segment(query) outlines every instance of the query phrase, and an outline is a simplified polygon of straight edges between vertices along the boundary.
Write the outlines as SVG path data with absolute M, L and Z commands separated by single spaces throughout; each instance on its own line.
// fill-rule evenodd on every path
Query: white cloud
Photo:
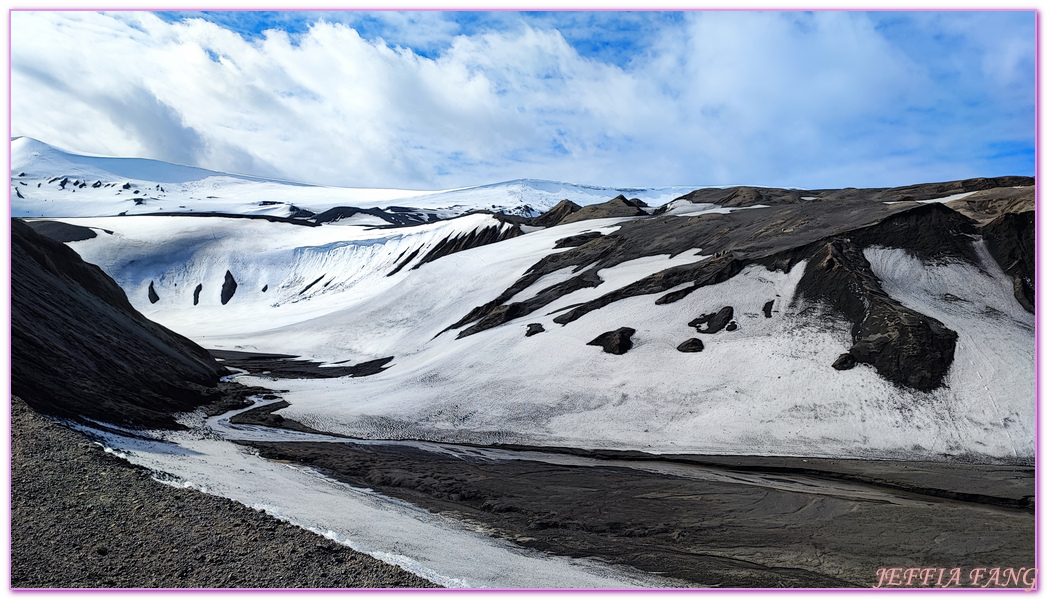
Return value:
M 428 58 L 378 39 L 363 39 L 351 25 L 321 21 L 293 37 L 273 29 L 254 41 L 199 18 L 170 24 L 149 13 L 16 12 L 12 14 L 12 134 L 28 135 L 73 151 L 157 158 L 218 169 L 338 185 L 444 187 L 530 177 L 616 185 L 730 183 L 790 185 L 866 185 L 910 171 L 919 182 L 934 157 L 904 158 L 943 143 L 914 125 L 910 114 L 933 107 L 933 86 L 926 69 L 886 41 L 863 13 L 688 13 L 685 25 L 667 32 L 623 68 L 580 56 L 558 31 L 519 24 L 466 36 L 434 13 L 379 14 L 402 42 L 427 48 Z M 1024 47 L 992 43 L 984 53 L 994 77 L 1021 78 Z M 971 167 L 953 160 L 952 171 Z

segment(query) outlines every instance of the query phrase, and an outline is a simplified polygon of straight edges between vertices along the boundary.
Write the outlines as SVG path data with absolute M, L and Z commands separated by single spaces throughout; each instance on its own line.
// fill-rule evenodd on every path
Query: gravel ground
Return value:
M 12 398 L 11 445 L 11 588 L 51 587 L 182 588 L 334 588 L 437 587 L 426 580 L 229 500 L 157 483 L 144 471 L 101 450 L 83 436 L 35 413 L 16 397 Z
M 950 587 L 987 584 L 988 574 L 975 584 L 972 569 L 1028 569 L 1035 566 L 1035 524 L 1032 469 L 974 465 L 856 461 L 747 457 L 691 457 L 723 468 L 718 477 L 641 470 L 644 460 L 581 466 L 526 460 L 480 460 L 470 453 L 450 454 L 408 445 L 316 442 L 246 442 L 266 458 L 307 465 L 356 487 L 367 487 L 417 506 L 471 523 L 521 546 L 561 556 L 590 557 L 666 576 L 690 585 L 740 588 L 871 587 L 879 584 L 882 570 L 960 569 L 964 576 Z M 688 468 L 686 462 L 661 461 L 650 455 L 645 463 L 652 468 Z M 1003 578 L 988 587 L 1026 587 Z M 910 587 L 934 586 L 910 581 Z

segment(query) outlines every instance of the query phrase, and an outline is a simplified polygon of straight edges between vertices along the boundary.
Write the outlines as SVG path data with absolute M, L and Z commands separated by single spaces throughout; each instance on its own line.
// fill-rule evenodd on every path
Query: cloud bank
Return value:
M 1032 11 L 988 13 L 714 12 L 652 13 L 406 13 L 386 12 L 282 13 L 12 12 L 12 135 L 25 135 L 76 152 L 153 158 L 219 170 L 333 185 L 372 187 L 444 188 L 528 177 L 605 185 L 746 184 L 809 187 L 877 186 L 1033 172 L 1035 19 Z

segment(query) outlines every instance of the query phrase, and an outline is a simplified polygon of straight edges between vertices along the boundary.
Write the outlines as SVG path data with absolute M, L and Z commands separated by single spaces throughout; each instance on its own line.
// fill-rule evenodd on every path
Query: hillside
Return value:
M 289 406 L 277 413 L 316 429 L 361 437 L 618 448 L 668 452 L 740 453 L 938 460 L 968 457 L 1023 463 L 1033 454 L 1034 336 L 1031 213 L 1013 198 L 1032 193 L 1032 179 L 1005 178 L 877 190 L 796 191 L 748 188 L 695 192 L 654 209 L 621 196 L 581 209 L 562 204 L 555 220 L 479 213 L 407 227 L 365 227 L 339 223 L 309 224 L 221 217 L 137 216 L 57 220 L 81 232 L 69 244 L 111 274 L 142 313 L 210 348 L 296 355 L 325 364 L 352 365 L 391 357 L 383 371 L 370 377 L 281 380 Z M 625 354 L 607 353 L 589 343 L 615 330 L 631 330 Z M 978 195 L 1003 198 L 1009 208 L 993 211 Z M 242 378 L 251 385 L 274 386 L 263 378 Z

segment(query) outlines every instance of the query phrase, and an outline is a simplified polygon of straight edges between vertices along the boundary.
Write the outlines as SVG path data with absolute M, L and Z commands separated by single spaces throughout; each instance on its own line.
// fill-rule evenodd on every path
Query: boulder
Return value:
M 631 336 L 635 333 L 635 329 L 627 327 L 623 327 L 613 331 L 605 332 L 587 344 L 593 346 L 599 346 L 603 348 L 604 352 L 618 355 L 622 355 L 632 348 Z
M 857 360 L 851 353 L 847 352 L 840 355 L 832 365 L 833 368 L 837 370 L 849 370 L 854 368 L 857 364 Z
M 230 271 L 227 270 L 221 292 L 221 303 L 224 305 L 228 303 L 235 293 L 237 288 L 237 284 Z
M 694 352 L 700 352 L 704 350 L 704 344 L 699 338 L 691 338 L 680 344 L 677 348 L 678 351 L 687 353 Z
M 733 316 L 733 307 L 729 306 L 725 306 L 715 313 L 704 314 L 689 322 L 688 325 L 695 328 L 700 333 L 714 334 L 725 328 L 732 322 Z M 703 330 L 702 325 L 705 326 Z
M 763 305 L 762 310 L 766 318 L 772 318 L 772 311 L 774 304 L 774 300 L 770 300 Z

